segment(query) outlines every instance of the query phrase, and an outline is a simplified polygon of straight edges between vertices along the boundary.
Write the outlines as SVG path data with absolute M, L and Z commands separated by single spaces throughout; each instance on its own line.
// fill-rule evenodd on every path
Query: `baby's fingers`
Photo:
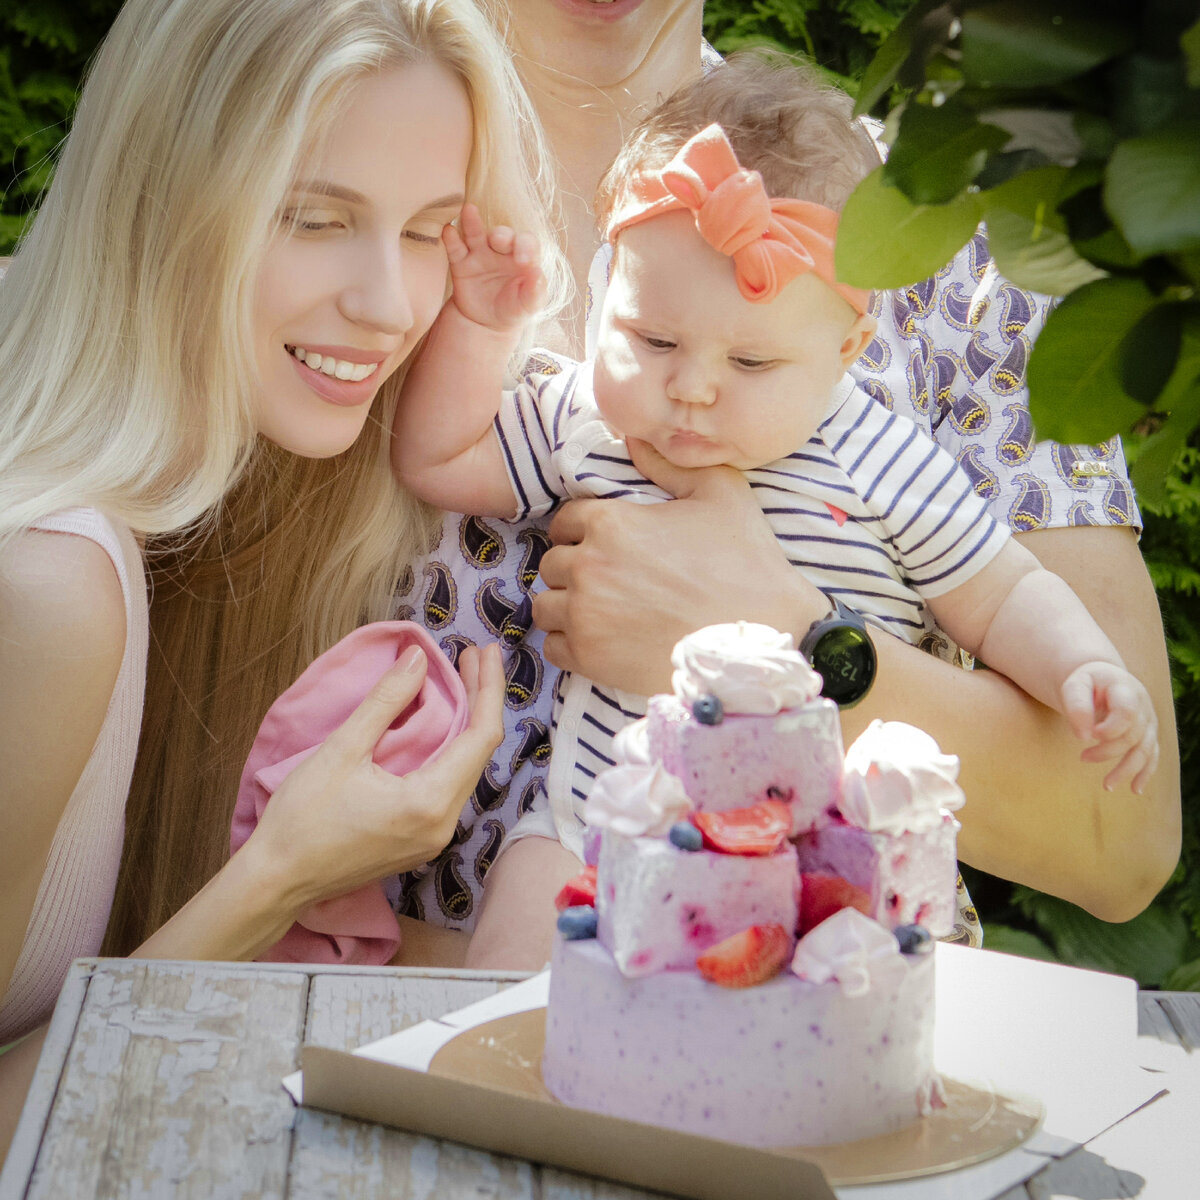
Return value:
M 1131 788 L 1137 794 L 1141 794 L 1157 765 L 1158 759 L 1158 746 L 1155 728 L 1148 728 L 1140 741 L 1125 754 L 1117 765 L 1105 776 L 1104 787 L 1111 792 L 1122 784 L 1131 781 Z
M 1061 688 L 1062 711 L 1075 735 L 1082 740 L 1091 740 L 1096 737 L 1096 700 L 1092 677 L 1085 670 L 1077 670 L 1067 677 Z

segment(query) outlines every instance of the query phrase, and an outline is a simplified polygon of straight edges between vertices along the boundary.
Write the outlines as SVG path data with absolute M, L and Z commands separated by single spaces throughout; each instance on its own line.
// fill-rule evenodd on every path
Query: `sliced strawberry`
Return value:
M 775 976 L 788 960 L 792 950 L 792 940 L 787 930 L 780 924 L 765 924 L 752 926 L 719 942 L 696 959 L 697 968 L 706 979 L 724 987 L 739 988 L 757 985 Z
M 802 936 L 834 913 L 845 907 L 854 908 L 866 915 L 870 915 L 870 896 L 866 891 L 850 883 L 842 877 L 830 874 L 803 873 L 801 877 L 801 902 L 798 934 Z
M 692 815 L 693 822 L 701 831 L 706 849 L 725 853 L 743 855 L 767 855 L 776 851 L 789 834 L 791 827 L 791 811 L 787 804 L 778 800 L 768 799 L 746 807 L 718 812 L 699 812 Z
M 560 912 L 569 907 L 584 906 L 595 906 L 597 883 L 597 869 L 595 865 L 585 867 L 581 873 L 565 883 L 556 897 L 555 902 L 556 910 Z

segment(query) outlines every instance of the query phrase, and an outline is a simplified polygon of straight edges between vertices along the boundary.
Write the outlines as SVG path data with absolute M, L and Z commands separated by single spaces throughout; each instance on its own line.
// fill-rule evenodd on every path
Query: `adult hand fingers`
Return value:
M 380 737 L 416 697 L 425 678 L 427 667 L 426 656 L 419 647 L 413 646 L 380 678 L 345 722 L 326 739 L 326 746 L 352 757 L 370 757 Z
M 503 737 L 502 717 L 505 681 L 499 646 L 492 643 L 477 654 L 463 654 L 466 660 L 464 682 L 468 690 L 470 717 L 467 727 L 427 766 L 420 768 L 421 784 L 431 795 L 444 797 L 447 803 L 458 804 L 472 788 Z

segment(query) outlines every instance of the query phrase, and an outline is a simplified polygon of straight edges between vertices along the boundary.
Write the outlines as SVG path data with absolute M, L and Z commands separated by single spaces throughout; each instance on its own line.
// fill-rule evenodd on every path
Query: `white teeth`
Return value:
M 366 363 L 356 363 L 309 351 L 300 346 L 288 347 L 291 354 L 310 368 L 331 377 L 346 381 L 359 382 L 364 380 L 375 372 L 378 364 Z

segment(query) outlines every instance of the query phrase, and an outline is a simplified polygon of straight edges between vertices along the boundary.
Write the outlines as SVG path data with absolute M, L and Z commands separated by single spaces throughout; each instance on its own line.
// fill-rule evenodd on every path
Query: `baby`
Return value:
M 511 519 L 544 513 L 564 498 L 586 496 L 652 502 L 670 498 L 633 467 L 624 439 L 640 439 L 678 467 L 729 465 L 745 471 L 780 543 L 813 583 L 883 628 L 916 644 L 934 625 L 1068 720 L 1094 760 L 1118 759 L 1105 784 L 1130 779 L 1140 793 L 1157 762 L 1156 720 L 1151 700 L 1070 588 L 993 520 L 955 460 L 856 386 L 846 371 L 870 343 L 875 327 L 868 294 L 836 280 L 833 249 L 840 207 L 871 163 L 845 97 L 798 72 L 774 70 L 770 89 L 761 87 L 762 63 L 732 61 L 675 96 L 637 128 L 602 183 L 598 213 L 615 252 L 593 360 L 584 364 L 545 359 L 512 390 L 503 390 L 506 365 L 541 295 L 535 242 L 506 228 L 485 229 L 472 205 L 444 235 L 454 288 L 406 382 L 396 421 L 392 460 L 399 480 L 424 499 L 448 509 Z M 559 684 L 548 792 L 556 831 L 564 846 L 581 854 L 582 809 L 595 774 L 611 763 L 614 732 L 643 712 L 645 700 L 564 675 Z

